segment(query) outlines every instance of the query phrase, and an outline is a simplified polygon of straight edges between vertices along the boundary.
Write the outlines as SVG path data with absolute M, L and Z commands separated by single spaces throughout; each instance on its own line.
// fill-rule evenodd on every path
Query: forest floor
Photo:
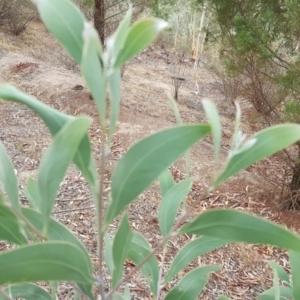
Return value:
M 100 140 L 96 109 L 87 89 L 77 90 L 72 89 L 76 84 L 85 85 L 78 69 L 60 46 L 40 23 L 31 23 L 25 33 L 18 37 L 13 36 L 0 29 L 0 83 L 9 83 L 63 112 L 74 115 L 87 115 L 94 119 L 90 131 L 95 159 L 99 163 Z M 282 153 L 264 160 L 250 167 L 211 193 L 202 201 L 201 196 L 209 185 L 213 167 L 213 145 L 211 137 L 207 137 L 192 148 L 191 155 L 191 175 L 195 178 L 195 183 L 187 201 L 188 220 L 208 209 L 219 208 L 231 208 L 257 214 L 298 232 L 300 228 L 299 211 L 282 211 L 282 203 L 284 192 L 282 186 L 288 179 L 286 164 Z M 141 138 L 158 130 L 176 125 L 175 117 L 168 100 L 168 94 L 172 94 L 171 76 L 175 73 L 177 55 L 157 46 L 153 45 L 127 64 L 122 82 L 122 106 L 117 130 L 114 137 L 106 173 L 106 198 L 110 190 L 111 175 L 118 160 L 132 144 Z M 288 257 L 286 251 L 274 247 L 255 245 L 235 244 L 223 247 L 197 259 L 184 270 L 185 272 L 199 265 L 218 264 L 222 266 L 222 271 L 213 274 L 199 299 L 217 299 L 222 294 L 234 299 L 253 299 L 263 291 L 272 285 L 272 273 L 265 260 L 274 260 L 289 270 Z M 50 143 L 51 138 L 45 126 L 33 112 L 21 105 L 0 100 L 0 138 L 10 156 L 17 171 L 22 202 L 28 204 L 23 194 L 27 178 L 36 176 L 41 157 Z M 183 121 L 187 123 L 205 123 L 206 119 L 201 103 L 202 98 L 209 98 L 215 103 L 219 110 L 223 127 L 221 161 L 225 161 L 230 147 L 235 111 L 234 106 L 219 91 L 220 80 L 206 68 L 210 56 L 203 58 L 196 77 L 191 63 L 187 62 L 185 80 L 179 92 L 178 108 Z M 97 260 L 95 217 L 94 210 L 87 184 L 79 171 L 71 166 L 60 188 L 53 217 L 65 224 L 77 235 L 86 246 L 95 265 Z M 128 209 L 132 227 L 146 236 L 153 247 L 158 242 L 160 234 L 157 219 L 157 210 L 160 200 L 158 182 L 154 184 L 136 200 Z M 254 115 L 248 105 L 242 102 L 243 114 L 242 130 L 249 136 L 263 128 L 258 117 Z M 137 274 L 129 284 L 135 299 L 151 299 L 144 280 Z M 192 237 L 183 236 L 171 241 L 164 266 L 166 271 L 177 251 Z M 171 168 L 175 181 L 185 177 L 185 163 L 181 160 Z M 67 295 L 70 285 L 60 285 L 61 299 L 69 299 Z M 128 262 L 124 268 L 127 273 L 134 267 Z M 0 243 L 0 251 L 5 251 L 8 246 L 4 243 Z M 199 85 L 199 91 L 195 94 L 195 77 Z M 173 282 L 163 291 L 166 292 L 172 286 Z M 111 228 L 112 233 L 116 227 L 114 223 Z

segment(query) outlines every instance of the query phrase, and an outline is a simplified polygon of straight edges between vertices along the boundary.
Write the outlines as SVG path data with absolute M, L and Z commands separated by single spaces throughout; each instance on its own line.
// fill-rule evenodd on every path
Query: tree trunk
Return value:
M 94 3 L 94 25 L 98 33 L 102 43 L 104 46 L 105 34 L 105 5 L 104 0 L 95 0 Z
M 297 142 L 298 150 L 298 157 L 293 168 L 293 172 L 291 181 L 289 185 L 291 193 L 289 198 L 285 205 L 286 210 L 287 209 L 300 209 L 300 144 L 298 143 Z

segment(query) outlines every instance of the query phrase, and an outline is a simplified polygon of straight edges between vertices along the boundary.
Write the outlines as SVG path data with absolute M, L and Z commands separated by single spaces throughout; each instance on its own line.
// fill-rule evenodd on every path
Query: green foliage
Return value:
M 291 121 L 299 123 L 300 121 L 300 103 L 296 102 L 297 101 L 293 101 L 285 104 L 285 118 L 283 119 L 291 120 Z
M 17 284 L 14 284 L 9 286 L 4 289 L 5 292 L 10 295 L 14 298 L 20 298 L 22 295 L 22 299 L 29 300 L 33 299 L 46 300 L 52 300 L 51 296 L 47 291 L 40 287 L 36 285 L 29 283 L 21 283 Z M 0 300 L 6 300 L 6 298 L 2 295 L 0 295 Z
M 181 218 L 184 218 L 184 201 L 193 184 L 192 177 L 175 184 L 168 168 L 211 131 L 215 145 L 215 172 L 209 191 L 249 165 L 282 149 L 300 140 L 300 126 L 293 124 L 275 126 L 259 132 L 246 142 L 245 137 L 239 130 L 240 112 L 238 108 L 232 147 L 223 171 L 217 177 L 216 170 L 221 141 L 221 127 L 219 115 L 215 106 L 207 100 L 203 103 L 209 124 L 181 125 L 155 133 L 141 140 L 131 147 L 118 163 L 113 173 L 111 187 L 111 197 L 107 210 L 103 204 L 103 185 L 98 185 L 98 176 L 92 156 L 90 142 L 87 132 L 90 122 L 89 118 L 68 116 L 7 85 L 1 85 L 0 98 L 26 105 L 39 115 L 45 123 L 53 136 L 53 141 L 42 159 L 38 172 L 37 181 L 29 179 L 25 194 L 32 208 L 21 207 L 18 196 L 18 186 L 13 166 L 0 143 L 0 178 L 4 194 L 0 203 L 0 239 L 15 244 L 14 248 L 0 254 L 0 284 L 4 286 L 0 299 L 8 293 L 15 298 L 34 299 L 55 299 L 55 288 L 50 293 L 29 282 L 50 281 L 50 286 L 56 287 L 58 281 L 70 281 L 76 286 L 75 299 L 85 298 L 93 300 L 92 287 L 96 285 L 101 299 L 131 299 L 128 286 L 122 294 L 118 293 L 119 287 L 130 281 L 133 272 L 123 276 L 124 263 L 129 258 L 136 266 L 134 271 L 140 271 L 147 280 L 152 294 L 156 299 L 161 299 L 161 290 L 195 258 L 224 245 L 235 242 L 258 243 L 275 245 L 289 250 L 293 275 L 291 284 L 288 276 L 282 268 L 270 262 L 274 272 L 274 287 L 263 294 L 261 300 L 292 294 L 295 299 L 299 299 L 299 272 L 300 238 L 288 230 L 257 217 L 236 211 L 228 210 L 207 211 L 181 226 L 176 217 L 182 205 Z M 127 61 L 152 42 L 166 23 L 162 20 L 150 18 L 130 25 L 130 10 L 115 33 L 108 40 L 105 50 L 95 30 L 69 0 L 37 0 L 38 8 L 46 25 L 80 65 L 83 76 L 94 98 L 99 113 L 102 141 L 108 138 L 105 146 L 103 142 L 99 177 L 103 180 L 106 153 L 116 126 L 120 107 L 120 67 Z M 98 243 L 99 258 L 97 279 L 86 249 L 78 239 L 64 226 L 50 217 L 60 184 L 68 167 L 73 161 L 85 177 L 91 190 L 97 213 Z M 128 214 L 124 213 L 113 237 L 108 229 L 119 214 L 153 183 L 158 178 L 160 183 L 162 199 L 158 209 L 158 219 L 162 237 L 154 249 L 141 233 L 132 231 Z M 196 299 L 209 279 L 208 273 L 220 270 L 220 266 L 204 266 L 188 272 L 166 295 L 166 299 Z M 155 254 L 159 251 L 167 253 L 169 240 L 183 234 L 194 234 L 198 237 L 185 245 L 177 254 L 166 275 L 162 274 L 163 259 L 159 264 Z M 103 275 L 104 259 L 111 279 L 108 285 Z M 106 92 L 108 86 L 110 90 L 110 103 L 106 106 Z M 286 286 L 279 286 L 279 279 L 286 282 Z M 111 122 L 106 122 L 106 114 Z
M 109 206 L 106 218 L 107 223 L 111 222 L 118 214 L 144 190 L 168 167 L 196 142 L 207 134 L 211 128 L 207 125 L 183 125 L 156 133 L 142 140 L 133 146 L 123 157 L 119 162 L 114 172 L 112 179 L 112 201 Z M 149 147 L 153 150 L 148 151 Z
M 258 300 L 264 300 L 283 299 L 296 299 L 298 298 L 293 298 L 293 289 L 292 289 L 289 277 L 285 270 L 279 265 L 276 263 L 272 261 L 268 261 L 268 263 L 272 269 L 274 273 L 273 283 L 273 287 L 267 290 L 260 295 L 258 296 Z M 283 285 L 279 286 L 279 279 L 280 279 Z M 292 265 L 295 266 L 295 264 Z

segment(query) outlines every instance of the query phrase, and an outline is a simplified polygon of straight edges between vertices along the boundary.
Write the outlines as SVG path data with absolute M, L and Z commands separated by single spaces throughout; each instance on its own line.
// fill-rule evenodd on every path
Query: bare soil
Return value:
M 40 23 L 32 23 L 27 31 L 19 37 L 12 36 L 0 30 L 0 83 L 9 83 L 59 110 L 72 115 L 87 115 L 94 119 L 90 131 L 95 159 L 99 161 L 100 139 L 95 105 L 89 98 L 88 89 L 78 90 L 71 89 L 77 84 L 84 85 L 84 81 L 74 63 Z M 193 146 L 191 154 L 191 174 L 195 179 L 193 190 L 187 198 L 188 220 L 208 209 L 219 208 L 232 208 L 256 214 L 299 232 L 300 228 L 299 211 L 285 211 L 281 210 L 284 193 L 282 186 L 287 179 L 285 163 L 282 155 L 274 156 L 252 166 L 220 187 L 202 201 L 201 197 L 212 177 L 213 163 L 213 146 L 211 136 Z M 176 60 L 176 55 L 154 45 L 127 64 L 122 83 L 122 105 L 117 131 L 115 135 L 106 173 L 106 198 L 110 190 L 110 178 L 117 161 L 131 145 L 139 139 L 158 130 L 176 125 L 174 114 L 168 101 L 168 95 L 172 91 L 171 86 L 172 62 Z M 222 271 L 212 274 L 209 282 L 199 299 L 217 299 L 222 294 L 234 299 L 253 299 L 263 291 L 272 285 L 272 273 L 265 261 L 271 259 L 277 261 L 288 270 L 289 266 L 287 253 L 283 250 L 272 247 L 256 245 L 235 244 L 223 247 L 196 260 L 187 268 L 185 272 L 199 265 L 218 264 L 222 266 Z M 21 105 L 0 100 L 0 138 L 12 160 L 17 171 L 22 203 L 28 205 L 23 193 L 27 178 L 36 176 L 40 160 L 51 141 L 50 136 L 45 126 L 33 112 Z M 97 261 L 96 244 L 96 234 L 94 208 L 86 182 L 73 165 L 69 170 L 61 186 L 53 216 L 66 225 L 79 237 L 86 246 L 95 265 Z M 204 98 L 212 99 L 219 109 L 223 126 L 223 135 L 221 161 L 225 161 L 230 145 L 234 116 L 234 108 L 217 89 L 219 81 L 205 66 L 209 61 L 208 57 L 203 57 L 203 62 L 198 71 L 197 80 L 200 87 L 200 94 L 195 93 L 194 87 L 195 79 L 191 62 L 186 79 L 179 92 L 178 108 L 184 123 L 201 123 L 207 121 L 200 102 Z M 152 187 L 140 196 L 129 208 L 130 219 L 133 229 L 145 235 L 153 246 L 157 244 L 160 235 L 157 219 L 157 210 L 160 200 L 158 184 L 154 183 Z M 144 281 L 138 273 L 129 284 L 135 299 L 152 299 Z M 164 269 L 166 271 L 176 253 L 192 237 L 184 236 L 170 242 Z M 262 127 L 258 122 L 252 122 L 243 103 L 246 113 L 244 117 L 243 129 L 249 136 Z M 178 180 L 186 177 L 184 163 L 181 159 L 171 168 L 174 178 Z M 60 299 L 68 299 L 69 285 L 61 285 Z M 134 266 L 128 261 L 125 268 L 128 273 Z M 8 246 L 4 243 L 0 243 L 0 251 L 5 251 Z M 113 233 L 117 224 L 113 224 L 110 229 Z M 173 283 L 166 288 L 164 292 L 172 287 Z M 156 258 L 162 259 L 159 253 Z M 184 276 L 184 272 L 177 277 Z

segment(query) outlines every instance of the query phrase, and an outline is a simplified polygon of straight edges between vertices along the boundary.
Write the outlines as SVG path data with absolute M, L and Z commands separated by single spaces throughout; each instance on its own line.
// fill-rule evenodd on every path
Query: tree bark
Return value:
M 105 34 L 105 5 L 104 0 L 95 0 L 94 3 L 94 25 L 99 35 L 101 41 L 104 46 Z

